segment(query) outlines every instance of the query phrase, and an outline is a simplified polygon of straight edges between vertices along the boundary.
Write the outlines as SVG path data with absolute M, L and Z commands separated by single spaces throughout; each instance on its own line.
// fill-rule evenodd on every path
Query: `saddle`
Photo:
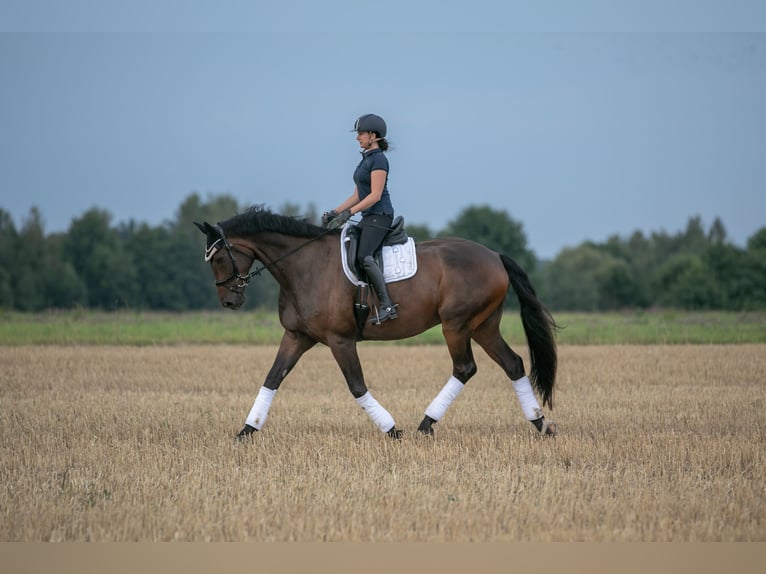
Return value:
M 385 274 L 384 265 L 385 262 L 382 257 L 383 247 L 389 246 L 400 245 L 407 243 L 409 239 L 404 228 L 404 220 L 403 216 L 397 216 L 393 221 L 390 229 L 384 238 L 382 244 L 373 255 L 373 257 L 380 268 Z M 359 238 L 361 233 L 361 227 L 358 225 L 350 225 L 346 227 L 345 235 L 342 239 L 345 246 L 346 260 L 358 278 L 363 271 L 356 266 L 356 258 Z
M 376 262 L 383 273 L 386 283 L 407 279 L 415 275 L 417 268 L 417 259 L 414 239 L 407 235 L 404 228 L 404 220 L 403 216 L 397 216 L 394 220 L 380 247 L 373 255 Z M 354 311 L 357 323 L 357 339 L 362 341 L 362 334 L 367 317 L 370 311 L 367 301 L 369 286 L 367 282 L 359 278 L 366 275 L 356 268 L 356 258 L 361 228 L 357 225 L 345 225 L 342 230 L 340 238 L 343 270 L 350 282 L 357 287 Z

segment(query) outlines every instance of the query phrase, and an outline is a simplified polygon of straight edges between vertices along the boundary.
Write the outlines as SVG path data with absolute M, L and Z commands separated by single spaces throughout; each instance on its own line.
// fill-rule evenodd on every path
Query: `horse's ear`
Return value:
M 194 225 L 206 236 L 206 246 L 205 261 L 209 261 L 212 256 L 216 252 L 210 249 L 220 240 L 221 236 L 217 230 L 206 221 L 201 223 L 194 221 Z
M 208 237 L 210 243 L 222 237 L 223 237 L 222 233 L 219 227 L 210 225 L 207 221 L 201 223 L 194 221 L 194 225 L 204 234 Z

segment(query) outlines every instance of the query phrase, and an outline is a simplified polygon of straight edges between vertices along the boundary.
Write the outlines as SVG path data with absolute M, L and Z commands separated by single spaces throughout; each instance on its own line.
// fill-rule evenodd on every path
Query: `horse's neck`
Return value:
M 312 254 L 320 242 L 309 238 L 292 236 L 271 232 L 263 232 L 248 238 L 247 243 L 261 263 L 283 287 L 287 287 L 304 284 L 315 259 Z

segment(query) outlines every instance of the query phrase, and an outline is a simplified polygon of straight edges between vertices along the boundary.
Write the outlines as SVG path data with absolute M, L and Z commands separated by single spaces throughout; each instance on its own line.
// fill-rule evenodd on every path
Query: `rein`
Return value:
M 225 279 L 215 282 L 216 286 L 223 286 L 234 279 L 238 280 L 235 287 L 227 287 L 230 291 L 242 290 L 249 285 L 250 280 L 264 271 L 268 271 L 270 267 L 292 255 L 311 243 L 323 237 L 334 230 L 332 229 L 326 229 L 316 236 L 311 238 L 289 251 L 281 255 L 267 264 L 263 264 L 248 273 L 243 275 L 239 270 L 231 250 L 235 250 L 246 255 L 249 255 L 236 245 L 229 241 L 220 225 L 217 224 L 212 227 L 221 235 L 219 239 L 206 249 L 205 257 L 205 261 L 209 261 L 220 248 L 215 246 L 220 242 L 222 242 L 231 262 L 233 271 L 231 275 Z M 253 262 L 256 258 L 254 252 L 251 256 Z

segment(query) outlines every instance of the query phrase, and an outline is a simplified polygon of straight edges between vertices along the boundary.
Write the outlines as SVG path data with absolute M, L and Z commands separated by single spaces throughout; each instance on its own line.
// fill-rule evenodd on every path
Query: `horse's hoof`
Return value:
M 258 430 L 250 425 L 246 424 L 240 432 L 236 435 L 235 440 L 238 442 L 243 442 L 249 439 L 251 440 L 254 433 Z
M 437 421 L 426 415 L 420 424 L 417 430 L 425 436 L 434 437 L 434 431 L 432 427 L 433 425 Z
M 429 437 L 433 437 L 434 435 L 434 431 L 432 427 L 430 426 L 421 426 L 416 430 L 424 436 Z
M 557 436 L 557 424 L 554 422 L 550 422 L 546 421 L 542 416 L 537 419 L 530 421 L 540 433 L 544 436 Z
M 544 423 L 542 432 L 543 436 L 551 437 L 555 437 L 557 434 L 557 424 L 554 422 L 548 422 L 544 422 Z
M 391 438 L 396 440 L 400 440 L 402 437 L 404 433 L 404 431 L 396 428 L 397 427 L 392 427 L 388 432 L 387 430 L 387 435 Z

